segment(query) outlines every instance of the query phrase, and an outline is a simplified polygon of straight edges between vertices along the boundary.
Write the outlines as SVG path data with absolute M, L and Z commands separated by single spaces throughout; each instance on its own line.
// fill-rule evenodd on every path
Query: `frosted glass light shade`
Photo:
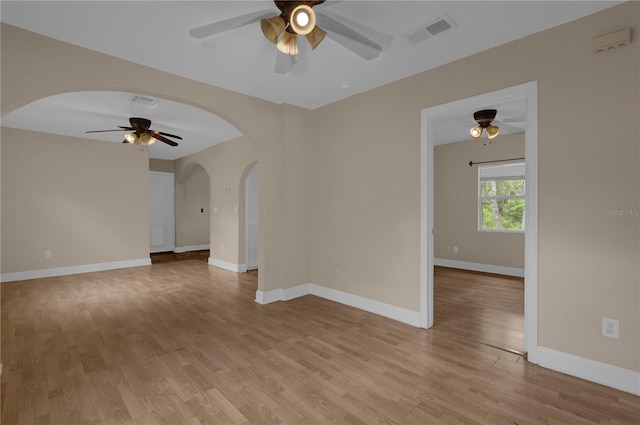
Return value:
M 288 55 L 293 56 L 298 54 L 297 35 L 289 32 L 285 31 L 277 45 L 278 50 Z
M 327 32 L 316 26 L 310 33 L 305 36 L 310 45 L 312 50 L 313 50 L 317 47 L 327 34 Z
M 488 138 L 490 139 L 494 139 L 499 133 L 499 127 L 491 125 L 489 125 L 486 129 Z
M 299 5 L 291 12 L 290 19 L 290 25 L 292 30 L 296 33 L 302 35 L 306 35 L 310 33 L 315 27 L 316 23 L 316 17 L 315 13 L 311 7 L 307 5 Z
M 155 141 L 155 139 L 147 133 L 143 133 L 140 137 L 141 142 L 145 143 L 149 145 L 153 144 Z
M 267 40 L 274 44 L 276 44 L 280 35 L 284 30 L 286 26 L 285 20 L 281 16 L 277 16 L 267 19 L 262 19 L 260 22 L 261 28 L 264 35 Z

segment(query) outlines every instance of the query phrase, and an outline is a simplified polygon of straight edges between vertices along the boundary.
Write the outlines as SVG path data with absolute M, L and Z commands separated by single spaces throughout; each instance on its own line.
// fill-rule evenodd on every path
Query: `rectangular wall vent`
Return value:
M 443 16 L 420 28 L 416 30 L 410 32 L 405 36 L 407 40 L 415 44 L 425 40 L 431 37 L 446 31 L 456 26 L 452 19 L 448 16 Z
M 154 106 L 159 102 L 155 99 L 140 95 L 134 95 L 131 100 L 133 103 L 142 104 L 148 106 Z
M 631 28 L 626 28 L 621 30 L 601 36 L 594 38 L 593 43 L 593 53 L 599 53 L 610 50 L 625 46 L 631 43 Z

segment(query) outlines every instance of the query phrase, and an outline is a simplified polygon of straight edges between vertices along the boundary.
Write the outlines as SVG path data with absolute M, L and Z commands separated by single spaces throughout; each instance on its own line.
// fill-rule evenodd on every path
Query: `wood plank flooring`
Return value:
M 2 284 L 2 360 L 5 366 L 1 381 L 1 417 L 3 425 L 36 424 L 518 424 L 639 424 L 640 398 L 529 364 L 523 358 L 437 329 L 423 330 L 312 296 L 262 306 L 254 302 L 257 286 L 255 274 L 237 274 L 212 267 L 201 261 L 188 260 L 128 269 Z
M 524 337 L 524 278 L 476 272 L 444 267 L 434 267 L 434 327 L 439 330 L 447 331 L 463 337 L 497 347 L 525 354 Z

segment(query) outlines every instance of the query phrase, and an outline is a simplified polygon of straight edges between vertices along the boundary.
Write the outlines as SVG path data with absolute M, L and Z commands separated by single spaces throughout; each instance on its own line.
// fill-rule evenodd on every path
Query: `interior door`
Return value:
M 149 186 L 150 240 L 150 253 L 173 251 L 175 247 L 175 224 L 174 201 L 174 173 L 169 173 L 157 172 L 151 171 L 149 174 Z

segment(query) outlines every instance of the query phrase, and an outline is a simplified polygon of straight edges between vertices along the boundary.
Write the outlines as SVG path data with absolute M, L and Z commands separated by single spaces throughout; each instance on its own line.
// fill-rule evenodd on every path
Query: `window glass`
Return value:
M 522 232 L 525 228 L 525 194 L 524 163 L 497 166 L 479 167 L 479 231 L 507 231 Z

